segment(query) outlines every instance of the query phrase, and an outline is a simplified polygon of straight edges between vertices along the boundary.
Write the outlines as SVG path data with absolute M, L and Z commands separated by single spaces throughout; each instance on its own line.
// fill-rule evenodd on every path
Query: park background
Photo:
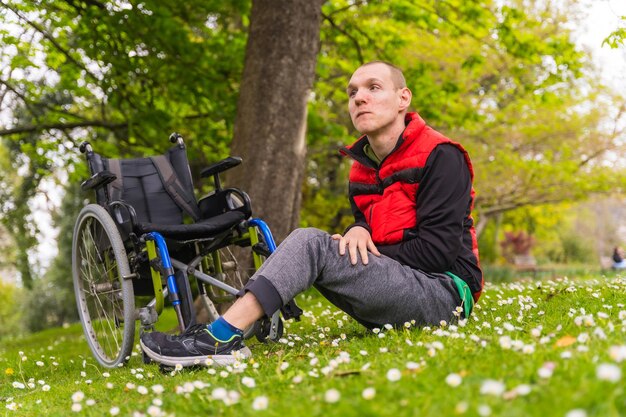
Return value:
M 248 191 L 256 215 L 267 220 L 279 241 L 297 226 L 312 226 L 339 233 L 352 221 L 347 195 L 348 162 L 336 150 L 357 138 L 347 112 L 346 82 L 357 65 L 372 60 L 386 60 L 402 67 L 413 94 L 412 106 L 430 125 L 466 146 L 472 158 L 476 175 L 475 218 L 486 282 L 499 283 L 568 279 L 594 280 L 616 275 L 600 265 L 615 245 L 626 244 L 626 158 L 626 89 L 623 3 L 605 0 L 513 0 L 245 1 L 190 0 L 185 2 L 80 0 L 21 1 L 1 0 L 0 5 L 0 195 L 0 340 L 12 343 L 46 328 L 59 329 L 77 321 L 71 282 L 71 235 L 76 215 L 90 197 L 79 189 L 88 173 L 77 145 L 88 139 L 99 153 L 112 157 L 141 156 L 166 150 L 170 132 L 179 132 L 185 138 L 195 179 L 202 168 L 229 155 L 243 156 L 244 163 L 226 176 L 226 183 Z M 196 182 L 199 195 L 210 191 L 209 184 Z

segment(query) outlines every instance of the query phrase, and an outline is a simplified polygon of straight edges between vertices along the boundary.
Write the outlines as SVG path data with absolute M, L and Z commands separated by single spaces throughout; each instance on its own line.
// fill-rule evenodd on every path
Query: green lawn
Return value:
M 110 370 L 99 368 L 88 349 L 79 324 L 38 333 L 25 338 L 0 342 L 0 414 L 27 416 L 107 415 L 246 416 L 502 416 L 595 416 L 626 416 L 626 278 L 599 276 L 595 279 L 561 279 L 488 285 L 472 318 L 468 322 L 434 328 L 367 331 L 311 291 L 297 299 L 307 313 L 300 323 L 287 323 L 284 342 L 271 345 L 250 343 L 255 357 L 237 368 L 204 368 L 163 374 L 155 364 L 145 365 L 136 351 L 126 367 Z

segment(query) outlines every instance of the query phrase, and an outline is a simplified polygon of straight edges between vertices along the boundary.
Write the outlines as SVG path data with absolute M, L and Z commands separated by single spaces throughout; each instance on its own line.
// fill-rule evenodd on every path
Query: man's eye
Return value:
M 354 97 L 356 94 L 356 90 L 350 90 L 348 93 L 349 97 Z
M 370 90 L 375 90 L 381 88 L 377 85 L 372 85 L 371 87 L 370 85 Z

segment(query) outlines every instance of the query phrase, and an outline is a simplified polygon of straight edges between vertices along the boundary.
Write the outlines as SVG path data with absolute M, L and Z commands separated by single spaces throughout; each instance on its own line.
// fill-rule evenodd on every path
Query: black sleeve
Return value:
M 352 196 L 349 196 L 350 203 L 351 205 L 351 209 L 355 219 L 355 222 L 348 226 L 344 231 L 344 235 L 352 228 L 356 226 L 360 226 L 365 228 L 371 234 L 371 229 L 366 220 L 365 216 L 362 212 L 357 206 Z
M 415 238 L 396 244 L 377 247 L 380 252 L 410 267 L 429 272 L 443 272 L 449 270 L 454 263 L 462 247 L 463 225 L 466 214 L 469 209 L 471 189 L 471 178 L 468 166 L 461 151 L 453 145 L 443 144 L 434 149 L 426 163 L 416 198 L 416 206 L 418 221 Z

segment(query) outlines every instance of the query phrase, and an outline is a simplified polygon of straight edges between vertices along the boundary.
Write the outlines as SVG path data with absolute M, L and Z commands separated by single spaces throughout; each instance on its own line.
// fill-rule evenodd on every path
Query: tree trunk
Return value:
M 269 225 L 278 242 L 298 225 L 301 199 L 301 185 L 305 170 L 307 101 L 314 79 L 319 42 L 322 0 L 253 0 L 248 41 L 231 151 L 232 155 L 241 156 L 244 161 L 243 166 L 230 171 L 226 178 L 229 185 L 244 189 L 251 197 L 254 216 L 264 219 Z

